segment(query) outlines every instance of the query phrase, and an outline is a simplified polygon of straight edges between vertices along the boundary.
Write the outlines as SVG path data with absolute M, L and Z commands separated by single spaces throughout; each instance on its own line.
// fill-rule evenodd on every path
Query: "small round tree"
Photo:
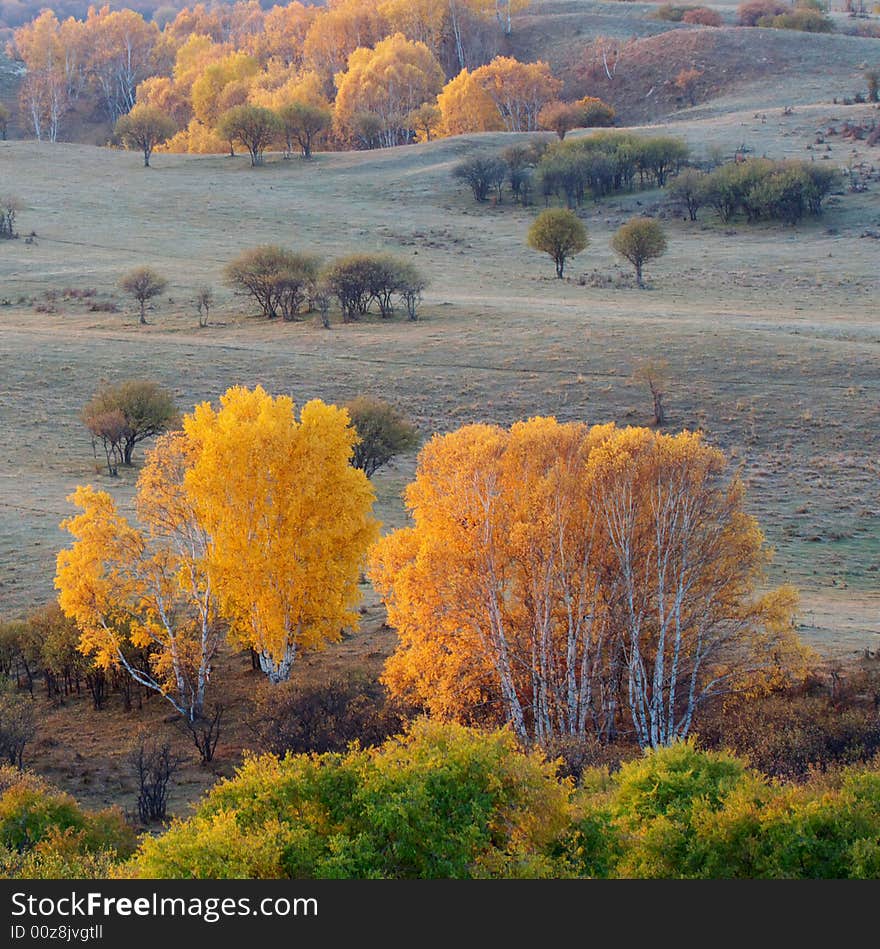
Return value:
M 167 280 L 149 267 L 140 267 L 131 271 L 120 280 L 120 287 L 126 292 L 133 296 L 139 305 L 140 323 L 146 325 L 145 310 L 147 301 L 161 294 L 167 286 Z
M 538 215 L 529 230 L 527 239 L 529 246 L 552 257 L 556 266 L 556 274 L 559 279 L 563 278 L 566 260 L 574 256 L 585 249 L 589 242 L 586 229 L 574 212 L 564 209 L 548 209 Z
M 611 245 L 614 251 L 633 265 L 639 287 L 644 287 L 643 278 L 643 265 L 647 260 L 659 258 L 667 250 L 667 242 L 665 234 L 660 224 L 651 218 L 636 217 L 621 226 L 612 238 Z
M 568 131 L 583 126 L 584 109 L 574 103 L 570 103 L 555 100 L 546 104 L 539 112 L 538 119 L 541 128 L 555 132 L 560 140 L 564 140 Z
M 128 114 L 121 117 L 116 123 L 115 132 L 127 149 L 143 151 L 144 167 L 150 167 L 150 157 L 155 146 L 164 142 L 176 132 L 176 123 L 160 109 L 145 105 L 136 105 Z
M 265 107 L 250 105 L 239 105 L 223 113 L 217 125 L 217 133 L 230 142 L 239 141 L 247 148 L 250 154 L 252 166 L 262 165 L 264 151 L 274 140 L 282 135 L 283 131 L 281 121 L 275 113 Z
M 287 153 L 291 153 L 294 141 L 298 143 L 302 159 L 311 159 L 314 141 L 332 125 L 332 112 L 328 109 L 302 102 L 295 101 L 284 105 L 279 109 L 278 114 L 285 140 Z
M 128 380 L 115 384 L 102 386 L 82 409 L 82 419 L 93 435 L 105 442 L 105 451 L 117 444 L 119 458 L 124 465 L 131 466 L 134 447 L 141 441 L 162 434 L 175 426 L 179 417 L 173 393 L 156 382 L 149 380 Z M 108 454 L 108 468 L 112 468 L 110 461 L 111 450 Z M 120 416 L 122 420 L 121 427 L 118 422 Z
M 371 477 L 373 473 L 397 454 L 415 448 L 418 443 L 418 435 L 413 425 L 407 420 L 387 401 L 367 396 L 358 396 L 344 406 L 361 441 L 355 444 L 351 463 L 356 468 L 363 470 L 367 477 Z

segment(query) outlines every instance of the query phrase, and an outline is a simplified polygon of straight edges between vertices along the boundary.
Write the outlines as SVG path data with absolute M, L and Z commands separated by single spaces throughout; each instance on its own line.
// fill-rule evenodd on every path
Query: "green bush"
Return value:
M 71 796 L 60 791 L 35 775 L 5 766 L 0 768 L 0 872 L 7 876 L 37 875 L 42 877 L 86 875 L 108 868 L 117 856 L 127 857 L 134 849 L 134 835 L 117 809 L 89 812 L 82 809 Z
M 176 822 L 162 838 L 147 838 L 129 868 L 134 876 L 169 877 L 276 876 L 298 878 L 458 878 L 478 876 L 537 876 L 553 874 L 552 850 L 569 826 L 569 786 L 557 782 L 553 767 L 537 753 L 523 754 L 509 731 L 487 733 L 421 720 L 405 735 L 371 751 L 352 747 L 347 754 L 250 758 L 233 778 L 216 786 L 191 820 Z
M 701 202 L 715 209 L 721 222 L 728 222 L 738 213 L 744 213 L 749 223 L 765 220 L 781 221 L 792 225 L 797 223 L 807 214 L 816 216 L 822 213 L 824 199 L 840 182 L 839 172 L 816 163 L 795 160 L 777 161 L 758 158 L 722 165 L 705 176 L 701 185 Z
M 642 186 L 664 186 L 669 175 L 678 170 L 687 158 L 688 148 L 683 140 L 668 136 L 644 138 L 625 132 L 598 132 L 589 136 L 553 144 L 546 151 L 537 166 L 538 181 L 546 200 L 553 196 L 562 197 L 569 208 L 580 206 L 589 193 L 595 201 L 610 193 L 632 189 L 637 174 Z
M 822 878 L 875 877 L 880 875 L 880 773 L 865 767 L 843 772 L 832 780 L 815 780 L 801 787 L 773 784 L 727 752 L 702 752 L 690 741 L 648 753 L 642 758 L 624 765 L 616 775 L 593 771 L 587 774 L 575 799 L 577 815 L 556 863 L 572 875 L 641 878 Z

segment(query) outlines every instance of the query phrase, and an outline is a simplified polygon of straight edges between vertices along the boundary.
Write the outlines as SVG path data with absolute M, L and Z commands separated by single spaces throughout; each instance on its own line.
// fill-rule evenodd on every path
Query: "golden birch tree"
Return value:
M 344 627 L 357 628 L 358 579 L 367 549 L 377 536 L 378 524 L 370 514 L 375 496 L 366 475 L 349 464 L 356 436 L 345 411 L 315 399 L 304 406 L 297 421 L 292 400 L 287 396 L 271 397 L 261 388 L 233 387 L 222 398 L 219 410 L 204 402 L 183 420 L 184 432 L 196 447 L 195 459 L 185 478 L 187 493 L 210 540 L 207 564 L 234 642 L 257 651 L 263 671 L 273 683 L 288 679 L 298 650 L 322 647 L 327 642 L 338 641 Z

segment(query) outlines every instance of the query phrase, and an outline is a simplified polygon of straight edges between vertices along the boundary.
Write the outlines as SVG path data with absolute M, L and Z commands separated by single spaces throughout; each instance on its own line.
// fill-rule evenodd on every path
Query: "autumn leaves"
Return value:
M 273 682 L 288 678 L 298 648 L 314 648 L 338 638 L 344 626 L 356 626 L 359 570 L 365 553 L 379 532 L 370 512 L 375 497 L 366 475 L 348 464 L 356 436 L 344 411 L 316 400 L 305 405 L 297 421 L 290 398 L 269 396 L 261 389 L 231 388 L 217 410 L 204 403 L 183 419 L 183 430 L 160 438 L 138 481 L 137 512 L 140 527 L 130 524 L 107 493 L 81 487 L 70 498 L 82 512 L 62 523 L 75 542 L 59 554 L 56 579 L 60 606 L 82 629 L 80 648 L 104 668 L 122 666 L 141 684 L 160 693 L 190 722 L 202 716 L 214 656 L 225 634 L 238 646 L 256 651 L 262 669 Z M 150 658 L 146 668 L 130 661 L 130 646 L 146 649 Z
M 509 722 L 522 741 L 544 743 L 568 736 L 610 739 L 620 730 L 632 731 L 642 747 L 665 745 L 688 734 L 698 707 L 711 696 L 742 686 L 741 671 L 788 674 L 801 662 L 791 628 L 791 590 L 760 598 L 757 589 L 768 554 L 756 522 L 745 513 L 741 483 L 723 478 L 724 457 L 695 434 L 663 435 L 644 428 L 621 429 L 537 418 L 506 428 L 474 424 L 432 440 L 422 451 L 416 479 L 405 495 L 414 525 L 385 537 L 373 551 L 371 575 L 388 608 L 389 622 L 400 634 L 400 645 L 386 666 L 385 680 L 391 691 L 443 718 L 480 723 Z
M 233 387 L 216 410 L 204 402 L 183 420 L 183 431 L 160 438 L 138 482 L 138 528 L 128 523 L 107 494 L 82 487 L 70 498 L 82 511 L 63 523 L 75 542 L 58 557 L 59 604 L 83 631 L 80 648 L 106 667 L 123 665 L 137 681 L 160 692 L 190 720 L 201 715 L 213 658 L 224 634 L 238 647 L 252 648 L 271 682 L 289 678 L 297 652 L 337 640 L 343 627 L 356 628 L 359 572 L 365 563 L 401 641 L 384 674 L 390 691 L 441 718 L 486 724 L 510 723 L 521 740 L 547 742 L 566 735 L 608 738 L 624 727 L 644 746 L 659 746 L 688 735 L 699 706 L 711 696 L 797 674 L 802 657 L 792 630 L 793 591 L 757 595 L 768 553 L 755 520 L 745 513 L 742 484 L 724 476 L 724 457 L 694 434 L 665 435 L 641 428 L 621 429 L 537 418 L 511 426 L 470 425 L 433 439 L 422 450 L 415 479 L 405 496 L 414 523 L 379 540 L 370 481 L 349 463 L 357 436 L 345 411 L 316 400 L 305 405 L 297 421 L 291 399 Z M 149 668 L 131 666 L 125 644 L 148 649 Z

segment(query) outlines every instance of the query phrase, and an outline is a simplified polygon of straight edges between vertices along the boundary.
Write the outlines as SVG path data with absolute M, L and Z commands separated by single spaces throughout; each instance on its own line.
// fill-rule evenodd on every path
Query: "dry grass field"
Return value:
M 637 425 L 650 422 L 650 397 L 629 378 L 638 357 L 665 356 L 674 374 L 667 399 L 670 429 L 700 429 L 742 469 L 752 507 L 776 552 L 768 583 L 792 582 L 802 590 L 801 632 L 822 654 L 845 659 L 880 645 L 880 240 L 862 235 L 880 229 L 880 148 L 817 136 L 842 121 L 880 118 L 871 106 L 841 106 L 830 100 L 850 83 L 868 41 L 808 36 L 789 40 L 833 40 L 848 51 L 834 83 L 810 70 L 809 99 L 795 80 L 805 54 L 781 75 L 770 69 L 720 98 L 666 119 L 650 128 L 685 137 L 697 157 L 716 147 L 728 156 L 744 144 L 753 154 L 817 159 L 862 170 L 869 190 L 834 196 L 824 216 L 796 227 L 720 225 L 706 211 L 695 225 L 669 215 L 662 192 L 629 193 L 583 210 L 591 241 L 563 282 L 553 279 L 552 263 L 527 248 L 524 235 L 538 207 L 478 206 L 449 174 L 463 154 L 510 144 L 511 135 L 472 136 L 370 153 L 321 153 L 310 163 L 270 156 L 265 168 L 251 169 L 246 158 L 157 155 L 147 170 L 137 155 L 79 145 L 0 141 L 1 190 L 19 195 L 25 206 L 17 222 L 22 239 L 0 245 L 0 616 L 14 616 L 51 598 L 55 555 L 66 540 L 57 523 L 71 511 L 65 499 L 77 484 L 90 482 L 129 502 L 138 470 L 109 480 L 96 460 L 78 411 L 100 383 L 140 376 L 171 386 L 184 411 L 238 383 L 337 403 L 363 392 L 391 399 L 415 421 L 424 437 L 476 420 L 504 423 L 532 415 Z M 412 258 L 431 278 L 419 322 L 369 320 L 326 330 L 310 319 L 290 324 L 260 320 L 222 285 L 222 266 L 242 249 L 272 242 L 330 257 L 357 250 L 384 250 Z M 96 736 L 84 702 L 52 712 L 41 728 L 33 764 L 92 805 L 115 799 L 126 789 L 122 745 L 131 725 L 111 716 Z M 610 235 L 628 216 L 645 210 L 665 217 L 670 251 L 647 270 L 649 289 L 605 285 L 624 272 L 608 246 Z M 356 662 L 377 668 L 394 642 L 368 592 L 362 633 L 304 662 L 302 675 L 320 675 Z M 116 287 L 120 275 L 144 263 L 166 275 L 170 287 L 140 327 L 134 309 Z M 400 494 L 415 465 L 407 456 L 376 475 L 380 517 L 388 529 L 406 522 Z M 240 656 L 224 658 L 239 671 L 228 696 L 234 715 L 257 681 Z M 216 291 L 210 326 L 199 330 L 192 297 L 206 283 Z M 240 727 L 224 738 L 219 768 L 227 772 L 246 737 Z M 214 776 L 191 767 L 183 797 L 194 797 Z M 155 699 L 134 715 L 145 724 L 162 720 L 167 711 Z M 119 312 L 89 309 L 94 301 L 114 302 Z

